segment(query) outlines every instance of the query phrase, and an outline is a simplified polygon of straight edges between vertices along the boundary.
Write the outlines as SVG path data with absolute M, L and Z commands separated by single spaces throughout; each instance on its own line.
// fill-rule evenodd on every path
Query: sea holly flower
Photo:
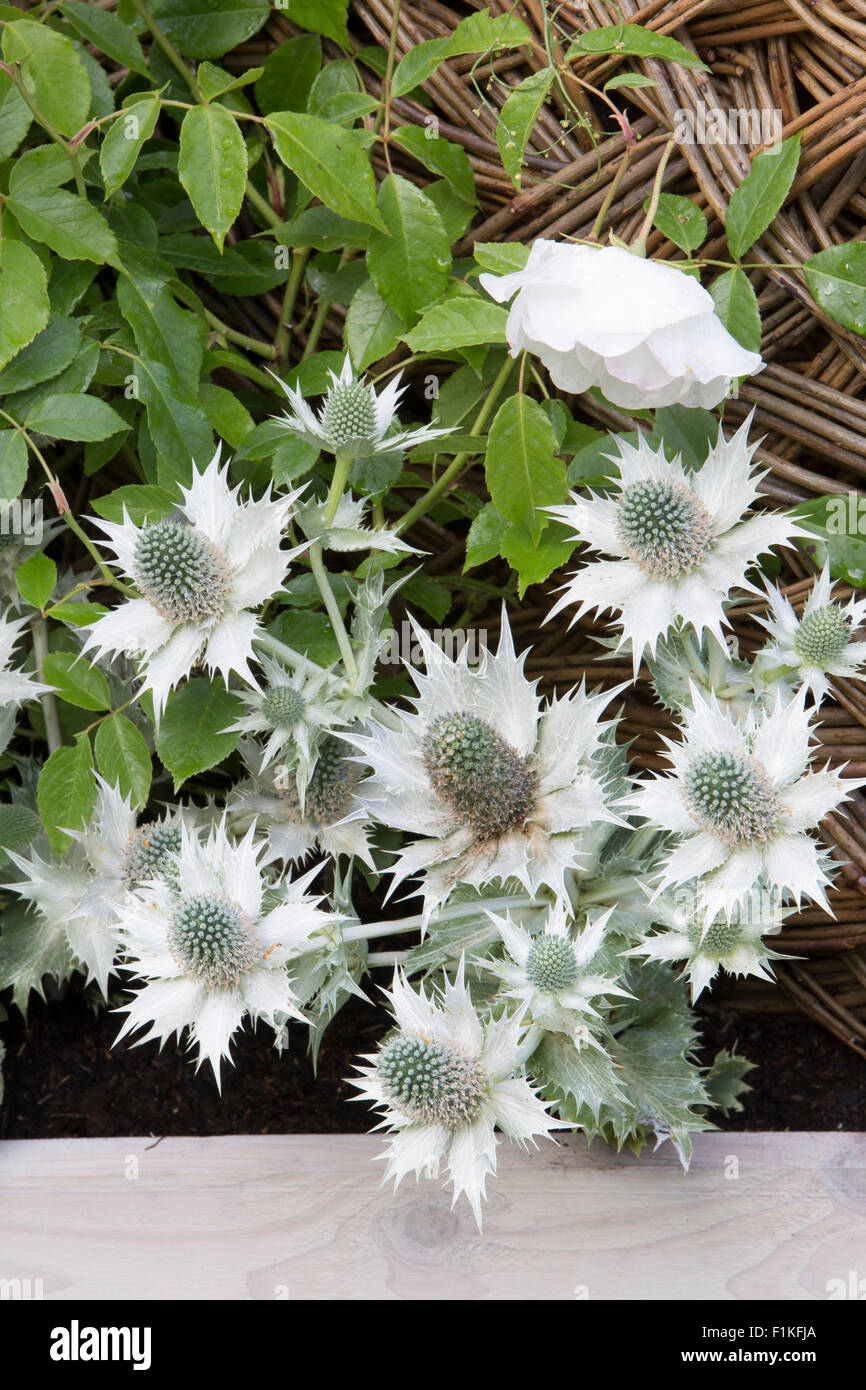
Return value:
M 376 550 L 394 554 L 410 554 L 418 552 L 388 527 L 374 528 L 364 524 L 364 514 L 369 502 L 368 498 L 353 498 L 347 492 L 340 495 L 332 521 L 327 519 L 327 502 L 313 502 L 298 507 L 296 519 L 302 532 L 310 540 L 320 540 L 325 549 L 344 552 Z
M 407 387 L 400 386 L 401 374 L 397 374 L 378 395 L 373 387 L 356 376 L 347 353 L 340 375 L 331 371 L 331 385 L 317 414 L 306 402 L 300 389 L 286 385 L 279 377 L 275 379 L 288 398 L 292 409 L 291 413 L 274 418 L 286 429 L 322 450 L 345 457 L 367 457 L 373 454 L 404 453 L 422 443 L 449 433 L 451 429 L 419 427 L 401 431 L 395 418 L 397 406 Z
M 596 386 L 613 405 L 628 410 L 645 410 L 676 404 L 711 409 L 729 395 L 734 379 L 759 372 L 764 365 L 759 354 L 742 348 L 718 319 L 712 297 L 695 278 L 667 264 L 648 260 L 617 246 L 600 247 L 540 240 L 533 242 L 525 269 L 502 276 L 485 273 L 479 277 L 483 288 L 499 303 L 514 298 L 505 330 L 512 357 L 526 350 L 542 359 L 555 385 L 566 392 L 584 392 Z
M 756 657 L 755 672 L 759 677 L 766 669 L 789 668 L 783 671 L 784 677 L 798 687 L 802 683 L 811 693 L 817 706 L 829 692 L 829 675 L 855 679 L 861 676 L 866 662 L 866 642 L 854 638 L 866 618 L 866 600 L 856 601 L 853 597 L 845 604 L 833 601 L 829 564 L 816 579 L 799 620 L 790 602 L 774 585 L 767 588 L 772 612 L 769 617 L 756 617 L 769 633 L 770 640 Z
M 711 696 L 707 700 L 693 684 L 691 691 L 692 708 L 682 710 L 682 742 L 666 738 L 672 774 L 653 778 L 626 799 L 635 813 L 681 837 L 662 865 L 659 889 L 696 879 L 699 910 L 708 922 L 723 912 L 728 918 L 759 887 L 793 898 L 798 905 L 806 895 L 831 912 L 826 897 L 828 854 L 807 834 L 866 779 L 844 779 L 828 766 L 818 771 L 807 771 L 813 737 L 803 689 L 785 705 L 778 695 L 774 708 L 752 711 L 742 720 L 736 719 Z
M 144 981 L 121 1010 L 128 1015 L 117 1040 L 140 1028 L 149 1029 L 136 1045 L 156 1039 L 161 1043 L 189 1028 L 191 1045 L 198 1048 L 197 1068 L 208 1059 L 219 1087 L 221 1060 L 230 1056 L 230 1042 L 245 1018 L 265 1021 L 278 1035 L 287 1017 L 304 1018 L 291 987 L 286 964 L 314 934 L 333 920 L 306 891 L 319 866 L 295 882 L 281 881 L 270 895 L 277 903 L 268 907 L 264 894 L 271 886 L 263 877 L 260 864 L 262 846 L 255 843 L 254 825 L 239 843 L 229 841 L 224 819 L 202 840 L 184 824 L 176 860 L 177 872 L 173 883 L 152 879 L 135 886 L 117 913 L 125 954 L 126 968 Z
M 5 886 L 34 905 L 46 931 L 64 933 L 73 957 L 107 997 L 107 980 L 115 965 L 119 941 L 117 908 L 128 896 L 128 890 L 147 878 L 170 877 L 173 871 L 172 855 L 180 846 L 180 818 L 176 815 L 136 828 L 136 815 L 128 798 L 97 774 L 98 792 L 94 811 L 85 830 L 69 830 L 73 843 L 63 856 L 53 855 L 44 860 L 34 848 L 28 857 L 7 851 L 23 879 Z
M 784 919 L 794 908 L 783 909 L 777 894 L 761 892 L 752 894 L 729 918 L 721 914 L 708 923 L 687 899 L 662 897 L 655 904 L 656 915 L 666 929 L 653 934 L 623 954 L 662 961 L 683 962 L 683 975 L 690 980 L 692 1003 L 696 1001 L 720 970 L 735 977 L 751 975 L 770 981 L 774 979 L 771 962 L 776 959 L 791 959 L 765 946 L 763 937 L 781 932 Z
M 488 912 L 502 939 L 507 955 L 504 959 L 487 958 L 476 963 L 503 980 L 505 996 L 516 1000 L 525 1006 L 527 1019 L 549 1031 L 567 1033 L 577 1045 L 599 1045 L 591 1033 L 591 1022 L 599 1016 L 591 1001 L 601 996 L 626 995 L 613 978 L 598 970 L 598 959 L 614 907 L 588 922 L 575 937 L 565 905 L 558 901 L 550 910 L 542 930 L 533 934 L 514 922 L 509 914 L 504 917 Z
M 35 698 L 53 689 L 52 686 L 41 683 L 25 672 L 10 667 L 14 649 L 21 636 L 21 630 L 28 624 L 29 619 L 25 617 L 10 619 L 0 614 L 0 707 L 10 707 L 15 708 L 25 701 Z
M 252 775 L 248 782 L 239 784 L 231 798 L 230 812 L 234 826 L 253 816 L 268 845 L 262 861 L 266 864 L 279 860 L 291 865 L 302 862 L 316 849 L 335 858 L 341 855 L 354 856 L 373 869 L 369 840 L 370 814 L 357 792 L 362 773 L 346 742 L 327 732 L 312 749 L 310 775 L 299 780 L 299 771 L 288 764 L 269 766 L 263 761 L 257 765 L 249 750 L 244 758 Z
M 600 712 L 616 691 L 589 696 L 581 687 L 543 707 L 535 688 L 523 675 L 524 656 L 516 657 L 505 612 L 497 654 L 485 651 L 477 669 L 469 668 L 467 647 L 452 661 L 421 628 L 414 629 L 426 663 L 426 675 L 408 667 L 419 693 L 410 712 L 393 708 L 388 726 L 370 718 L 367 732 L 350 736 L 373 775 L 360 788 L 361 799 L 373 817 L 384 824 L 420 837 L 398 850 L 390 893 L 411 876 L 423 874 L 424 919 L 461 883 L 481 887 L 495 880 L 517 879 L 532 896 L 544 886 L 563 897 L 566 871 L 578 867 L 590 827 L 601 822 L 620 823 L 610 804 L 605 754 L 614 726 L 599 723 Z
M 330 690 L 332 683 L 331 673 L 323 668 L 320 672 L 301 670 L 290 673 L 278 662 L 264 655 L 258 655 L 265 679 L 262 688 L 241 691 L 247 713 L 225 730 L 267 736 L 260 767 L 267 767 L 290 744 L 299 765 L 308 775 L 312 770 L 315 744 L 321 733 L 345 722 L 346 701 L 336 704 Z
M 398 1027 L 358 1069 L 361 1079 L 349 1078 L 361 1093 L 353 1099 L 370 1101 L 381 1108 L 390 1137 L 383 1183 L 394 1178 L 395 1189 L 409 1172 L 436 1178 L 443 1163 L 454 1186 L 454 1203 L 465 1192 L 480 1230 L 486 1177 L 496 1171 L 497 1128 L 522 1145 L 568 1124 L 552 1119 L 530 1083 L 520 1074 L 519 1045 L 525 1026 L 519 1014 L 483 1022 L 476 1012 L 465 984 L 462 960 L 453 983 L 446 979 L 440 995 L 427 997 L 422 985 L 417 993 L 396 973 L 391 992 L 385 991 Z
M 142 658 L 143 689 L 152 691 L 157 722 L 170 692 L 201 660 L 210 672 L 219 672 L 227 682 L 232 669 L 253 687 L 258 684 L 249 666 L 257 624 L 254 610 L 281 589 L 291 560 L 303 547 L 287 550 L 281 547 L 282 534 L 299 491 L 274 499 L 269 486 L 262 499 L 239 501 L 239 487 L 229 487 L 227 465 L 221 469 L 219 449 L 203 473 L 194 469 L 191 487 L 180 487 L 184 498 L 178 515 L 137 526 L 124 511 L 123 524 L 92 518 L 108 537 L 117 568 L 135 585 L 142 597 L 124 601 L 89 627 L 84 651 L 124 653 Z
M 575 604 L 575 619 L 593 609 L 618 611 L 622 633 L 618 650 L 630 643 L 636 677 L 645 647 L 654 655 L 658 639 L 678 624 L 692 627 L 699 637 L 707 630 L 723 645 L 724 600 L 734 586 L 758 592 L 745 575 L 760 554 L 806 533 L 785 513 L 765 513 L 743 519 L 743 514 L 756 497 L 761 477 L 750 470 L 755 445 L 747 442 L 751 415 L 729 441 L 721 431 L 703 466 L 687 473 L 678 457 L 670 462 L 662 448 L 654 449 L 641 435 L 636 446 L 615 437 L 620 478 L 609 496 L 571 494 L 571 504 L 546 509 L 569 526 L 589 547 L 614 558 L 594 561 L 575 572 L 549 615 Z

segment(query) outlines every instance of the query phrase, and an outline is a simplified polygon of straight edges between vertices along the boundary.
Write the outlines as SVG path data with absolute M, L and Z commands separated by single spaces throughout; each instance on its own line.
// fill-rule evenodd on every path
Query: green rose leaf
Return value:
M 276 110 L 303 112 L 316 76 L 321 68 L 322 56 L 322 42 L 316 34 L 306 33 L 289 39 L 270 52 L 265 61 L 263 71 L 254 88 L 257 103 L 263 115 Z
M 149 71 L 139 42 L 129 27 L 114 13 L 82 0 L 63 0 L 59 7 L 61 12 L 83 39 L 92 44 L 101 52 L 117 62 L 144 77 L 149 77 Z
M 75 651 L 48 652 L 43 661 L 43 671 L 45 682 L 53 686 L 62 699 L 80 708 L 91 710 L 102 710 L 110 707 L 111 699 L 107 682 L 101 671 L 88 663 L 88 659 Z
M 181 126 L 178 176 L 202 224 L 211 234 L 217 247 L 222 249 L 226 233 L 236 220 L 242 205 L 246 183 L 247 155 L 245 142 L 235 119 L 218 103 L 196 107 L 188 111 Z
M 86 735 L 80 735 L 73 747 L 61 747 L 52 753 L 42 767 L 37 786 L 37 804 L 42 823 L 54 849 L 62 853 L 71 841 L 65 831 L 83 829 L 89 821 L 95 805 L 97 789 L 90 743 Z
M 42 263 L 34 252 L 22 243 L 4 237 L 0 250 L 0 367 L 4 366 L 44 328 L 48 321 L 50 308 L 47 290 L 47 278 Z
M 265 122 L 280 158 L 315 196 L 339 215 L 369 224 L 384 232 L 388 230 L 376 202 L 375 178 L 368 157 L 354 133 L 314 116 L 285 110 L 269 113 Z
M 800 156 L 800 132 L 754 157 L 750 172 L 731 196 L 726 218 L 727 241 L 731 253 L 737 260 L 746 252 L 771 224 L 783 205 L 793 182 Z
M 122 795 L 130 798 L 135 807 L 142 808 L 148 800 L 152 775 L 151 757 L 145 739 L 137 727 L 124 715 L 116 713 L 100 722 L 95 735 L 94 750 L 99 771 L 109 784 L 118 786 Z
M 529 75 L 516 86 L 504 102 L 496 130 L 496 139 L 503 165 L 515 188 L 521 188 L 523 159 L 527 143 L 551 88 L 555 74 L 554 69 L 549 67 Z
M 486 345 L 505 342 L 505 330 L 508 314 L 507 309 L 489 300 L 471 294 L 459 295 L 435 305 L 424 314 L 419 322 L 404 338 L 411 350 L 418 352 L 449 352 L 455 349 L 478 344 Z
M 708 71 L 707 65 L 701 61 L 697 55 L 676 40 L 633 24 L 619 24 L 593 30 L 574 39 L 565 55 L 567 61 L 586 54 L 609 54 L 619 57 L 631 56 L 656 58 L 675 62 L 685 67 Z
M 57 580 L 57 570 L 55 562 L 38 550 L 16 570 L 16 582 L 19 592 L 24 600 L 39 610 L 43 609 L 55 588 Z
M 126 422 L 116 411 L 105 402 L 94 396 L 60 392 L 40 400 L 25 415 L 25 423 L 28 428 L 53 438 L 75 441 L 94 441 L 101 440 L 126 429 Z
M 19 496 L 26 481 L 28 468 L 27 449 L 23 436 L 15 430 L 3 428 L 0 432 L 0 504 L 8 504 Z
M 71 40 L 48 26 L 24 18 L 4 25 L 1 52 L 8 63 L 21 63 L 22 73 L 41 112 L 60 135 L 68 137 L 75 135 L 86 122 L 91 104 L 91 82 Z
M 860 242 L 849 242 L 828 248 L 812 256 L 803 266 L 807 284 L 816 301 L 827 314 L 844 326 L 860 334 L 866 334 L 866 245 Z
M 187 778 L 215 766 L 233 751 L 240 737 L 239 731 L 226 732 L 228 726 L 240 718 L 243 713 L 243 702 L 239 697 L 227 691 L 221 681 L 197 677 L 188 681 L 168 698 L 156 738 L 156 751 L 164 765 L 173 775 L 175 792 Z
M 100 149 L 100 167 L 104 181 L 106 198 L 115 193 L 125 182 L 134 168 L 143 144 L 152 136 L 160 110 L 160 100 L 156 94 L 150 94 L 124 108 L 110 126 Z
M 383 358 L 395 348 L 405 330 L 405 324 L 381 296 L 373 283 L 368 280 L 362 284 L 353 297 L 347 313 L 345 325 L 345 342 L 356 372 L 360 373 L 371 363 Z
M 536 542 L 548 519 L 540 508 L 564 501 L 567 491 L 565 462 L 555 456 L 556 443 L 554 431 L 548 416 L 536 401 L 521 392 L 505 401 L 498 411 L 489 432 L 485 467 L 488 490 L 499 513 L 508 521 L 525 526 Z
M 379 196 L 379 208 L 388 232 L 374 235 L 369 240 L 367 263 L 371 278 L 382 297 L 406 322 L 415 320 L 423 309 L 440 298 L 447 284 L 451 265 L 450 242 L 438 212 L 422 190 L 401 177 L 390 175 L 382 183 Z
M 654 226 L 679 248 L 688 254 L 701 246 L 707 235 L 707 221 L 703 212 L 691 199 L 677 195 L 662 193 L 659 198 L 658 205 L 654 218 Z M 644 210 L 648 211 L 650 200 L 648 196 L 644 203 Z
M 149 8 L 165 35 L 184 57 L 196 59 L 211 59 L 220 57 L 257 33 L 269 17 L 270 7 L 266 0 L 150 0 Z
M 709 288 L 714 300 L 717 314 L 726 328 L 741 345 L 751 351 L 759 352 L 761 340 L 761 316 L 756 295 L 746 273 L 737 266 L 719 276 Z

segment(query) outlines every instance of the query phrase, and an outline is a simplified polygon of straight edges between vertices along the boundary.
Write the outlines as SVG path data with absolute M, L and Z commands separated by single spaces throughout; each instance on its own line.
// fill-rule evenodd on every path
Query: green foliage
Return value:
M 727 239 L 731 254 L 739 260 L 769 226 L 783 205 L 793 182 L 800 156 L 800 135 L 798 134 L 755 156 L 749 173 L 731 197 L 726 218 Z

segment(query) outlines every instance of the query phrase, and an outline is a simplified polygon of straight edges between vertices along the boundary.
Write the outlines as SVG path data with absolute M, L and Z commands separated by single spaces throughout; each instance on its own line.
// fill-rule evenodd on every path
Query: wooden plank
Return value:
M 377 1188 L 377 1137 L 341 1135 L 147 1139 L 9 1141 L 0 1145 L 0 1278 L 41 1280 L 45 1298 L 368 1299 L 739 1299 L 825 1299 L 829 1280 L 866 1276 L 866 1134 L 715 1134 L 698 1136 L 691 1172 L 684 1176 L 673 1153 L 618 1156 L 573 1136 L 529 1156 L 502 1145 L 499 1178 L 491 1183 L 483 1237 L 462 1205 L 452 1211 L 449 1191 L 432 1182 L 406 1182 L 395 1197 Z

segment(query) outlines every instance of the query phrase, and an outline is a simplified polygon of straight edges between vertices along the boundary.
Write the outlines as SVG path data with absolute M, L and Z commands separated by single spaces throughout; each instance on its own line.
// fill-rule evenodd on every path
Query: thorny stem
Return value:
M 44 716 L 49 752 L 53 752 L 62 746 L 62 738 L 54 693 L 49 691 L 42 694 L 40 698 Z M 31 625 L 35 660 L 38 679 L 44 684 L 43 661 L 48 652 L 46 624 L 42 619 L 35 619 Z
M 456 455 L 451 464 L 445 469 L 440 477 L 416 503 L 407 511 L 394 528 L 396 534 L 401 534 L 412 526 L 454 482 L 463 470 L 471 454 L 467 452 Z M 484 427 L 492 414 L 502 390 L 515 364 L 509 355 L 505 360 L 489 391 L 484 404 L 472 425 L 471 434 L 478 434 Z
M 597 241 L 599 237 L 607 215 L 618 192 L 622 180 L 631 160 L 633 152 L 631 148 L 627 147 L 619 164 L 617 171 L 601 205 L 589 236 L 589 241 Z

